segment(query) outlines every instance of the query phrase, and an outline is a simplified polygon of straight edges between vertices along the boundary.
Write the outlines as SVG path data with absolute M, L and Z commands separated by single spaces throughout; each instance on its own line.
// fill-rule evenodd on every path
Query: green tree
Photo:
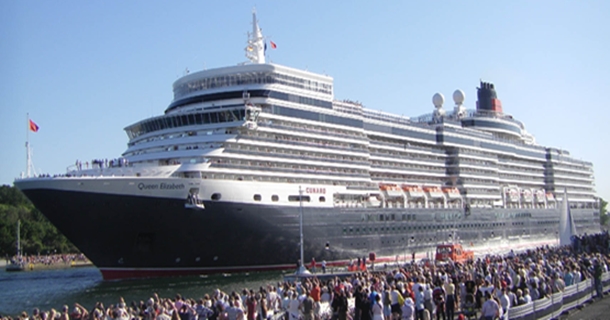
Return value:
M 603 199 L 599 197 L 600 201 L 600 223 L 602 227 L 602 228 L 607 230 L 610 229 L 610 217 L 606 209 L 608 203 Z
M 78 252 L 75 246 L 66 239 L 33 205 L 21 191 L 14 187 L 4 185 L 0 187 L 0 256 L 13 255 L 16 253 L 17 221 L 21 220 L 21 227 L 20 234 L 23 253 L 28 255 L 43 254 L 50 252 L 65 253 Z

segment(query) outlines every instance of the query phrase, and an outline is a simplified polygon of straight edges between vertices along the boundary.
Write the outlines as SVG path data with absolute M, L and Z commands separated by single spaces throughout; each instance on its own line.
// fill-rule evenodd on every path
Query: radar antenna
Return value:
M 253 19 L 252 24 L 253 28 L 252 33 L 248 33 L 248 38 L 247 45 L 245 49 L 246 56 L 252 63 L 259 64 L 265 64 L 265 45 L 261 30 L 258 25 L 258 22 L 256 18 L 256 11 L 257 10 L 253 9 L 252 14 Z

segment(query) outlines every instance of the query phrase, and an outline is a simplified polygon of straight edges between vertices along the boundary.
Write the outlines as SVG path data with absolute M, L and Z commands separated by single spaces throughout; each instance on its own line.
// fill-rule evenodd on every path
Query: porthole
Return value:
M 319 198 L 319 202 L 325 202 L 325 197 L 324 196 L 320 196 Z
M 279 201 L 279 199 L 278 195 L 272 195 L 271 199 L 274 203 L 275 202 Z
M 255 194 L 253 197 L 254 201 L 261 201 L 262 198 L 260 194 Z
M 219 193 L 214 193 L 213 195 L 212 193 L 211 200 L 217 201 L 221 199 L 221 194 Z

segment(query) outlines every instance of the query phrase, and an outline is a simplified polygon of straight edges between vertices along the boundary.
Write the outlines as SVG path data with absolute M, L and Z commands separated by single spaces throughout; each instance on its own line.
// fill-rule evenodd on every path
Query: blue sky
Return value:
M 381 4 L 371 1 L 260 1 L 2 1 L 0 8 L 0 184 L 9 184 L 25 170 L 26 112 L 41 127 L 39 132 L 30 134 L 34 163 L 39 173 L 62 173 L 77 159 L 116 158 L 126 149 L 127 137 L 122 128 L 147 117 L 161 114 L 173 98 L 171 85 L 187 68 L 192 71 L 232 65 L 245 61 L 244 50 L 246 34 L 251 28 L 251 9 L 256 6 L 263 34 L 278 45 L 277 50 L 267 50 L 270 62 L 333 76 L 335 98 L 361 101 L 366 107 L 407 116 L 416 116 L 433 111 L 431 97 L 436 92 L 442 92 L 448 101 L 445 108 L 452 108 L 451 93 L 458 88 L 466 92 L 466 107 L 474 108 L 478 79 L 494 82 L 506 112 L 523 122 L 540 144 L 568 149 L 574 157 L 593 162 L 598 195 L 610 200 L 610 178 L 608 136 L 610 111 L 603 101 L 610 92 L 610 37 L 610 1 L 386 1 Z

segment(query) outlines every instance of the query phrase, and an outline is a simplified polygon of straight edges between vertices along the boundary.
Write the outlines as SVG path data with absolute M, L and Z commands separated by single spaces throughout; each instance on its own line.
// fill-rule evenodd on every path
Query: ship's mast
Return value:
M 252 12 L 252 33 L 247 34 L 249 35 L 247 46 L 245 47 L 246 56 L 252 63 L 259 64 L 265 64 L 265 45 L 261 30 L 258 25 L 258 22 L 256 18 L 256 12 L 254 9 Z
M 20 259 L 21 255 L 20 238 L 20 220 L 18 220 L 17 227 L 17 242 L 16 247 L 17 245 L 17 255 Z

